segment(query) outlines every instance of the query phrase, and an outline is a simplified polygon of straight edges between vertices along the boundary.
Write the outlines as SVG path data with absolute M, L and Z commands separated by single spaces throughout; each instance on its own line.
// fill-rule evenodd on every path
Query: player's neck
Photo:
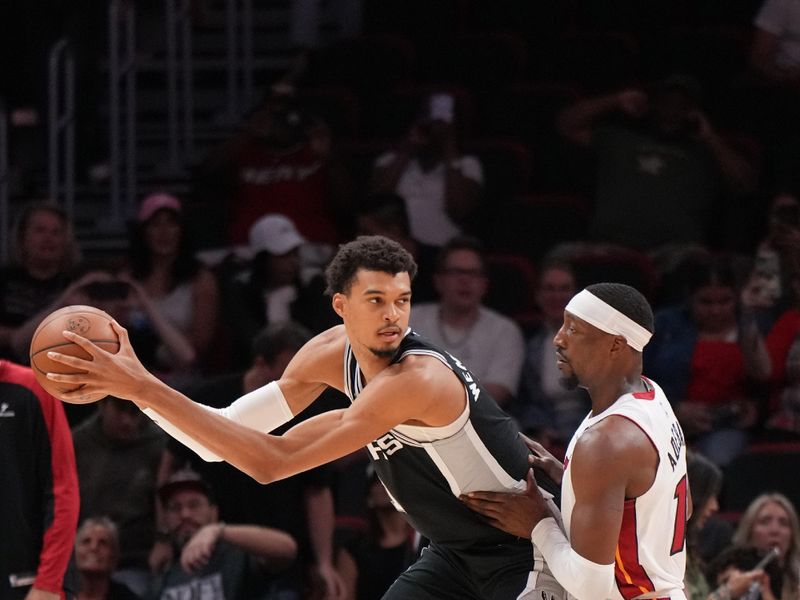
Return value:
M 592 406 L 592 414 L 596 415 L 605 411 L 624 395 L 632 393 L 640 393 L 649 391 L 641 376 L 641 372 L 638 372 L 619 377 L 612 377 L 600 384 L 587 387 L 591 400 Z

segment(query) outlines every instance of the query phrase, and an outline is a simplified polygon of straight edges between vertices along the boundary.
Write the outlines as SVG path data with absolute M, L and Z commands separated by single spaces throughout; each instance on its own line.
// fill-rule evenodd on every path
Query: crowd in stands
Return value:
M 349 38 L 326 45 L 294 20 L 292 34 L 304 54 L 290 77 L 272 82 L 264 100 L 233 137 L 208 154 L 185 197 L 157 188 L 143 195 L 131 223 L 127 253 L 84 259 L 67 212 L 50 202 L 35 201 L 16 214 L 11 260 L 0 268 L 0 360 L 26 364 L 31 335 L 43 316 L 62 306 L 87 303 L 106 310 L 129 330 L 137 354 L 153 372 L 200 403 L 220 407 L 276 378 L 306 339 L 336 324 L 321 272 L 337 244 L 360 234 L 384 234 L 408 248 L 419 264 L 410 326 L 471 366 L 484 385 L 527 434 L 559 456 L 590 406 L 585 392 L 563 390 L 551 343 L 569 298 L 589 282 L 618 281 L 638 287 L 656 308 L 655 333 L 644 353 L 644 373 L 659 383 L 676 409 L 690 448 L 689 478 L 695 504 L 687 535 L 690 562 L 687 577 L 691 599 L 745 598 L 756 585 L 765 599 L 800 600 L 800 491 L 790 472 L 766 489 L 753 468 L 749 480 L 734 477 L 743 458 L 800 460 L 800 76 L 800 3 L 793 0 L 748 1 L 748 11 L 712 9 L 709 3 L 672 2 L 651 14 L 632 1 L 612 20 L 600 2 L 563 2 L 569 18 L 547 12 L 534 16 L 526 2 L 444 2 L 429 16 L 420 2 L 341 2 Z M 268 600 L 333 599 L 374 600 L 413 559 L 419 545 L 361 455 L 264 487 L 225 463 L 206 463 L 163 433 L 127 401 L 109 397 L 92 406 L 63 405 L 72 434 L 81 499 L 73 568 L 81 599 L 216 597 Z M 15 109 L 20 120 L 39 96 L 28 76 Z M 320 409 L 344 404 L 340 394 L 326 391 Z M 454 28 L 431 29 L 436 15 L 449 17 Z M 774 547 L 775 560 L 755 568 Z M 726 480 L 746 487 L 733 495 Z M 538 17 L 555 19 L 551 30 Z

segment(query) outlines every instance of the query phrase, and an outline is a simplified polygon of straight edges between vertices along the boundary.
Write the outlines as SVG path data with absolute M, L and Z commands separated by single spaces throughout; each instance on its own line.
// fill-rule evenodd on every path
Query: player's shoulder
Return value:
M 577 443 L 586 448 L 609 455 L 622 455 L 631 453 L 651 444 L 648 436 L 639 424 L 626 415 L 620 414 L 610 414 L 586 429 L 579 439 Z

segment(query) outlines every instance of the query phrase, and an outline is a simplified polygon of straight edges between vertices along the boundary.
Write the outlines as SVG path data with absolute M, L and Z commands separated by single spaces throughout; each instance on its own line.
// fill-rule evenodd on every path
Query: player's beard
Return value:
M 395 354 L 397 350 L 397 347 L 391 347 L 387 348 L 369 348 L 370 352 L 371 352 L 376 356 L 380 358 L 392 358 Z
M 569 391 L 575 390 L 579 387 L 580 383 L 576 375 L 573 373 L 568 376 L 561 377 L 559 380 L 559 384 L 565 389 Z

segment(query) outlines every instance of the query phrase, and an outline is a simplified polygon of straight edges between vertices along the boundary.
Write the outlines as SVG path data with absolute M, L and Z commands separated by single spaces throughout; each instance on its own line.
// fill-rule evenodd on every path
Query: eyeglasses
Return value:
M 444 268 L 440 270 L 440 274 L 451 276 L 460 276 L 478 278 L 482 278 L 486 276 L 484 270 L 478 268 L 474 269 L 470 269 L 453 267 L 451 268 Z

